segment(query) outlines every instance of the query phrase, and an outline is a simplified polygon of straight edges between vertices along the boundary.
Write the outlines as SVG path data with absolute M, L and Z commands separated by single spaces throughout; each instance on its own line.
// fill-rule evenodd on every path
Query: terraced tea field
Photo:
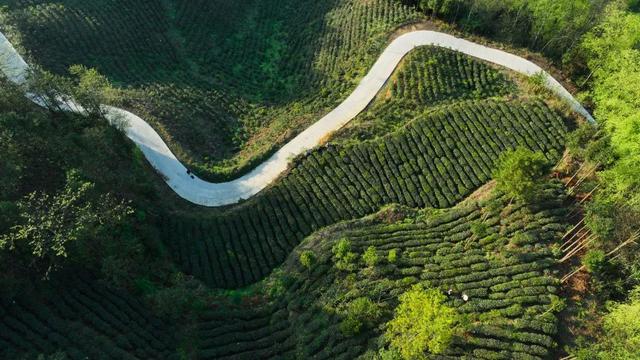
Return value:
M 64 75 L 70 65 L 81 64 L 95 68 L 122 87 L 125 107 L 150 122 L 182 162 L 206 179 L 216 180 L 229 179 L 249 170 L 291 138 L 333 108 L 352 91 L 383 49 L 390 30 L 420 17 L 413 9 L 391 0 L 332 0 L 328 1 L 294 0 L 248 1 L 231 6 L 228 1 L 148 0 L 136 2 L 120 0 L 78 2 L 63 1 L 1 0 L 0 4 L 8 7 L 0 15 L 0 28 L 13 42 L 28 50 L 31 62 Z
M 151 359 L 170 358 L 175 355 L 175 342 L 172 326 L 151 313 L 144 303 L 123 291 L 111 289 L 96 283 L 90 278 L 74 278 L 56 282 L 27 297 L 6 301 L 2 299 L 0 303 L 0 357 L 4 359 L 26 359 L 37 358 L 38 354 L 49 354 L 62 352 L 70 359 L 98 358 L 103 359 Z
M 489 180 L 495 161 L 502 152 L 520 146 L 543 152 L 551 159 L 557 160 L 566 128 L 562 119 L 542 103 L 521 103 L 498 101 L 463 102 L 435 111 L 412 121 L 405 127 L 382 138 L 347 147 L 331 146 L 322 148 L 296 160 L 296 165 L 287 176 L 262 194 L 228 210 L 214 211 L 207 215 L 183 216 L 171 214 L 160 221 L 165 241 L 185 271 L 216 287 L 234 288 L 252 283 L 267 275 L 302 239 L 321 227 L 345 220 L 358 218 L 376 211 L 383 205 L 396 203 L 414 207 L 431 207 L 446 208 L 454 205 Z
M 267 280 L 268 284 L 278 284 L 281 294 L 262 306 L 223 308 L 203 315 L 198 330 L 201 347 L 199 357 L 207 359 L 297 358 L 353 359 L 370 350 L 380 332 L 378 325 L 386 320 L 397 296 L 419 281 L 448 294 L 448 302 L 470 318 L 471 325 L 463 338 L 456 338 L 447 353 L 429 358 L 446 359 L 547 359 L 553 346 L 558 323 L 549 305 L 557 298 L 558 282 L 551 270 L 556 260 L 547 246 L 560 238 L 565 231 L 562 186 L 558 184 L 545 190 L 551 200 L 534 209 L 510 205 L 507 198 L 494 198 L 478 203 L 469 203 L 431 215 L 412 215 L 396 223 L 388 223 L 383 219 L 394 218 L 386 212 L 365 219 L 338 225 L 311 236 L 289 257 L 282 271 Z M 378 303 L 386 314 L 362 333 L 355 336 L 345 336 L 339 328 L 344 318 L 341 307 L 363 295 Z M 339 239 L 348 239 L 352 251 L 360 256 L 369 246 L 374 246 L 381 261 L 374 269 L 368 268 L 360 260 L 352 271 L 342 271 L 336 268 L 331 249 Z M 306 249 L 312 249 L 319 257 L 311 272 L 301 266 L 296 255 Z M 390 250 L 397 252 L 397 260 L 392 263 L 386 260 Z M 482 234 L 474 230 L 475 224 L 484 224 L 487 228 Z M 468 302 L 462 299 L 463 294 L 468 296 Z
M 99 150 L 120 143 L 108 138 L 94 149 L 86 144 L 105 132 L 87 120 L 89 115 L 50 111 L 15 102 L 36 121 L 11 115 L 9 97 L 1 97 L 0 139 L 13 139 L 44 123 L 57 130 L 61 120 L 67 120 L 70 131 L 50 131 L 50 154 L 28 164 L 63 168 L 51 180 L 51 196 L 64 196 L 65 191 L 53 192 L 76 169 L 98 185 L 84 183 L 99 195 L 106 191 L 128 208 L 126 220 L 100 228 L 101 216 L 89 216 L 100 204 L 63 199 L 96 221 L 82 236 L 68 232 L 84 256 L 104 257 L 84 266 L 85 258 L 56 248 L 69 262 L 41 265 L 42 255 L 25 266 L 32 271 L 42 265 L 46 273 L 27 277 L 31 282 L 6 298 L 0 296 L 0 359 L 379 359 L 388 341 L 384 334 L 402 295 L 416 283 L 445 295 L 445 305 L 458 312 L 465 323 L 441 354 L 425 353 L 427 359 L 549 359 L 558 354 L 559 263 L 555 249 L 568 229 L 568 196 L 562 183 L 548 179 L 533 201 L 526 203 L 495 189 L 491 182 L 502 154 L 517 148 L 532 150 L 554 165 L 562 158 L 567 136 L 581 119 L 568 115 L 549 94 L 539 95 L 522 85 L 539 67 L 523 58 L 435 31 L 415 31 L 386 48 L 399 26 L 426 18 L 413 8 L 393 0 L 249 0 L 236 3 L 224 0 L 108 0 L 90 1 L 0 0 L 0 30 L 11 42 L 0 39 L 0 51 L 14 45 L 30 63 L 64 76 L 73 63 L 95 67 L 117 86 L 118 99 L 111 104 L 130 111 L 137 133 L 110 131 L 120 141 L 133 140 L 131 147 L 116 146 L 93 165 L 84 158 L 76 161 L 65 149 Z M 270 180 L 238 177 L 250 171 L 269 173 L 260 164 L 303 130 L 327 117 L 376 75 L 381 79 L 363 105 L 315 147 L 301 147 Z M 4 234 L 34 222 L 24 213 L 26 196 L 39 186 L 16 182 L 14 198 L 0 198 L 0 214 L 15 222 L 0 220 L 0 258 L 16 243 Z M 222 188 L 198 194 L 209 200 L 222 190 L 249 196 L 213 205 L 180 195 L 181 186 L 197 190 L 202 183 Z M 373 303 L 376 312 L 354 330 L 349 315 L 351 305 Z M 555 79 L 546 77 L 543 84 L 569 102 L 566 107 L 585 111 Z M 42 202 L 34 210 L 54 219 L 57 206 Z M 37 143 L 25 153 L 6 147 L 14 158 L 39 155 Z M 105 247 L 85 241 L 112 235 L 118 242 Z M 473 46 L 476 58 L 445 48 L 447 40 L 456 49 Z M 368 72 L 378 61 L 390 68 L 384 77 Z M 411 35 L 440 40 L 415 48 Z M 103 170 L 105 181 L 121 185 L 112 190 L 97 177 Z M 106 107 L 109 116 L 125 112 L 115 107 Z M 166 173 L 156 164 L 168 164 Z

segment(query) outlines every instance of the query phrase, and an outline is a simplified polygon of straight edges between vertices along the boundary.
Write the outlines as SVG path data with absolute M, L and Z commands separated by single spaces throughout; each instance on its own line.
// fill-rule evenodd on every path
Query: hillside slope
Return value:
M 419 16 L 410 9 L 392 0 L 334 0 L 321 2 L 305 0 L 229 2 L 219 1 L 150 0 L 145 1 L 109 0 L 82 2 L 68 0 L 54 3 L 43 1 L 1 0 L 0 5 L 7 6 L 0 16 L 0 29 L 31 56 L 30 62 L 64 75 L 69 65 L 78 64 L 94 67 L 123 88 L 125 101 L 122 105 L 150 122 L 182 161 L 204 178 L 218 180 L 234 177 L 254 166 L 297 133 L 334 107 L 350 93 L 380 53 L 390 30 Z
M 383 205 L 397 203 L 413 207 L 429 206 L 443 208 L 452 206 L 489 180 L 496 160 L 502 152 L 520 146 L 544 153 L 550 159 L 557 160 L 564 145 L 564 135 L 567 129 L 563 119 L 542 102 L 530 102 L 485 100 L 451 105 L 417 118 L 404 127 L 386 136 L 354 145 L 322 147 L 297 159 L 290 173 L 267 190 L 243 203 L 227 209 L 217 209 L 187 214 L 170 212 L 159 221 L 164 240 L 185 272 L 193 275 L 214 287 L 235 288 L 253 283 L 271 272 L 305 236 L 320 228 L 340 221 L 362 217 L 376 211 Z
M 549 246 L 560 238 L 566 228 L 563 186 L 558 183 L 546 187 L 546 199 L 533 208 L 512 204 L 504 197 L 493 195 L 479 202 L 469 202 L 446 210 L 413 212 L 406 209 L 391 208 L 362 220 L 342 223 L 314 234 L 297 247 L 281 269 L 262 283 L 263 294 L 272 294 L 264 305 L 249 304 L 220 308 L 203 315 L 198 332 L 201 359 L 299 358 L 336 359 L 370 358 L 383 343 L 379 338 L 397 303 L 397 297 L 416 283 L 440 290 L 448 296 L 447 303 L 468 316 L 470 324 L 462 336 L 456 338 L 444 354 L 429 359 L 545 359 L 555 347 L 556 318 L 550 306 L 558 297 L 558 279 L 552 274 L 556 261 Z M 380 306 L 382 314 L 354 336 L 344 330 L 348 304 L 363 296 Z M 338 265 L 333 246 L 346 239 L 350 244 L 350 251 L 357 255 L 352 266 L 346 270 Z M 374 267 L 366 265 L 360 256 L 373 245 L 380 260 Z M 310 270 L 300 265 L 299 256 L 303 251 L 312 251 L 318 257 Z M 397 259 L 388 261 L 390 250 L 396 251 Z M 463 293 L 469 297 L 468 302 L 462 299 Z

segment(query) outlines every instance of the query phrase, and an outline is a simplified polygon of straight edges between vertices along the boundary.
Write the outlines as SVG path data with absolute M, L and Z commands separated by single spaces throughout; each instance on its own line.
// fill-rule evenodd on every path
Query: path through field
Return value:
M 596 122 L 585 108 L 557 81 L 535 64 L 523 58 L 506 52 L 481 45 L 443 33 L 431 31 L 415 31 L 403 35 L 394 40 L 384 51 L 368 73 L 353 92 L 337 107 L 291 140 L 264 162 L 247 174 L 234 180 L 222 183 L 210 183 L 193 176 L 176 157 L 152 127 L 141 118 L 127 111 L 109 106 L 104 107 L 107 119 L 113 123 L 126 123 L 125 133 L 142 151 L 150 163 L 161 175 L 167 184 L 181 197 L 195 204 L 212 207 L 228 205 L 250 197 L 261 191 L 285 171 L 292 158 L 318 145 L 325 136 L 339 129 L 363 111 L 381 89 L 392 74 L 402 58 L 415 48 L 421 46 L 436 46 L 448 48 L 504 67 L 525 75 L 530 76 L 541 72 L 545 74 L 547 87 L 570 104 L 572 108 L 592 123 Z M 28 65 L 0 31 L 0 70 L 14 83 L 21 84 L 25 82 Z M 70 108 L 80 112 L 80 107 L 72 103 Z

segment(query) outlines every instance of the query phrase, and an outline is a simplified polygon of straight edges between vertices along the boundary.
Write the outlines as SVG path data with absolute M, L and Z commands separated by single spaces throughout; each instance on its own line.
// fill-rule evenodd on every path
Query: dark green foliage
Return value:
M 120 285 L 128 286 L 139 273 L 153 270 L 144 264 L 152 253 L 160 258 L 160 244 L 153 240 L 153 232 L 143 224 L 150 221 L 126 215 L 131 213 L 127 201 L 136 200 L 136 206 L 152 199 L 149 173 L 131 143 L 125 141 L 123 135 L 100 117 L 46 111 L 27 100 L 21 90 L 0 78 L 0 137 L 9 141 L 0 146 L 8 150 L 7 156 L 0 156 L 0 169 L 19 169 L 18 173 L 0 171 L 0 197 L 0 236 L 3 244 L 0 253 L 0 279 L 3 295 L 11 296 L 48 273 L 50 269 L 72 265 L 91 270 Z
M 82 178 L 77 170 L 72 170 L 67 173 L 65 186 L 61 191 L 53 195 L 35 192 L 28 194 L 17 203 L 20 218 L 4 235 L 0 233 L 0 251 L 25 252 L 30 253 L 32 258 L 31 265 L 34 274 L 48 277 L 50 273 L 58 268 L 71 253 L 71 248 L 81 241 L 90 241 L 105 228 L 116 226 L 134 211 L 128 206 L 107 195 L 95 195 L 95 184 L 88 182 Z
M 395 0 L 401 2 L 412 3 L 425 13 L 434 17 L 438 17 L 456 25 L 466 31 L 488 36 L 497 40 L 514 43 L 518 46 L 525 46 L 559 59 L 570 50 L 575 48 L 580 38 L 593 26 L 598 23 L 598 16 L 609 1 L 569 0 L 490 1 L 482 0 Z
M 347 336 L 353 336 L 359 334 L 362 330 L 372 326 L 378 322 L 382 312 L 379 306 L 369 299 L 365 297 L 361 297 L 353 300 L 346 305 L 344 312 L 344 318 L 340 325 L 340 330 Z
M 138 358 L 169 359 L 175 354 L 176 344 L 171 326 L 153 315 L 143 303 L 127 294 L 98 284 L 95 279 L 78 277 L 66 273 L 64 278 L 57 279 L 49 283 L 38 283 L 38 291 L 17 297 L 9 301 L 0 299 L 0 357 L 4 359 L 36 358 L 37 354 L 51 355 L 58 352 L 65 352 L 70 360 L 88 357 L 106 359 L 133 359 Z
M 96 69 L 128 94 L 126 107 L 150 122 L 184 163 L 201 175 L 217 180 L 233 177 L 253 167 L 294 135 L 329 111 L 350 93 L 381 52 L 391 31 L 401 24 L 419 18 L 417 11 L 390 0 L 357 1 L 353 0 L 251 0 L 245 1 L 211 0 L 113 0 L 105 2 L 65 0 L 54 2 L 23 0 L 2 1 L 7 7 L 2 13 L 2 24 L 11 40 L 28 51 L 34 62 L 57 74 L 67 74 L 69 66 L 77 64 Z

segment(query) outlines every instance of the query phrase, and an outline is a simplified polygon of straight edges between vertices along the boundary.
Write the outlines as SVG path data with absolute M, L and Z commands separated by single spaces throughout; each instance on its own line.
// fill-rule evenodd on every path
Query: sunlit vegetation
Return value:
M 632 359 L 637 357 L 639 304 L 640 174 L 638 137 L 640 106 L 640 2 L 633 0 L 492 1 L 488 0 L 247 0 L 110 0 L 90 1 L 0 0 L 0 29 L 38 69 L 29 80 L 28 91 L 40 93 L 48 106 L 41 109 L 24 98 L 23 91 L 0 78 L 0 358 L 57 360 L 68 359 L 472 359 Z M 211 181 L 232 178 L 251 169 L 288 140 L 339 104 L 355 87 L 393 36 L 410 28 L 436 28 L 532 58 L 559 79 L 596 115 L 595 128 L 572 114 L 544 88 L 541 75 L 525 79 L 490 64 L 443 48 L 421 47 L 408 54 L 371 105 L 344 128 L 327 137 L 321 145 L 295 158 L 284 175 L 255 197 L 225 208 L 207 209 L 179 202 L 123 133 L 103 120 L 101 102 L 127 108 L 149 121 L 185 165 Z M 85 115 L 61 112 L 58 93 L 72 94 L 88 111 Z

